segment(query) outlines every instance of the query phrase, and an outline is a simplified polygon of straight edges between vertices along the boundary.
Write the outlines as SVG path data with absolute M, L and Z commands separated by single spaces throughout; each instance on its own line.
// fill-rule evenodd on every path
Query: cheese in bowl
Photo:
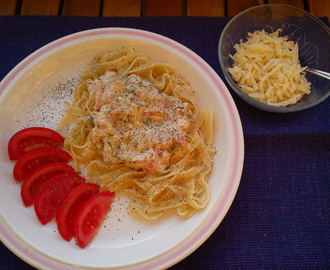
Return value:
M 280 36 L 281 28 L 276 31 L 268 34 L 265 30 L 257 30 L 252 33 L 248 33 L 247 41 L 238 43 L 233 46 L 236 51 L 235 55 L 230 55 L 234 62 L 232 67 L 227 69 L 241 89 L 251 97 L 257 100 L 273 106 L 282 107 L 297 103 L 304 95 L 310 93 L 310 84 L 305 77 L 304 71 L 305 67 L 301 67 L 298 54 L 299 52 L 298 44 L 288 40 L 288 36 Z

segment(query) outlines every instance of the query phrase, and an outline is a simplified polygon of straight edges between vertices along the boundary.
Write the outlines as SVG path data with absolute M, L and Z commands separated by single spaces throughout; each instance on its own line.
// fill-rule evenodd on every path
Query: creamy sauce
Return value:
M 136 75 L 131 75 L 127 77 L 121 76 L 114 72 L 109 71 L 96 80 L 87 80 L 86 84 L 89 92 L 89 100 L 95 103 L 94 107 L 93 120 L 95 126 L 92 130 L 92 140 L 103 153 L 104 161 L 111 164 L 125 164 L 136 169 L 151 171 L 166 169 L 169 165 L 170 154 L 175 144 L 183 145 L 185 141 L 184 137 L 192 120 L 192 115 L 189 103 L 183 102 L 179 99 L 165 94 L 158 89 L 154 87 L 152 83 Z

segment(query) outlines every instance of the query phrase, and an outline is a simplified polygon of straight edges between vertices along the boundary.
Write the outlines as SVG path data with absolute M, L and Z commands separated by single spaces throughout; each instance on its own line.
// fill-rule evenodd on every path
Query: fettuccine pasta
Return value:
M 206 207 L 210 199 L 210 190 L 207 182 L 213 165 L 212 157 L 215 153 L 213 146 L 213 119 L 212 110 L 205 108 L 199 109 L 197 103 L 194 92 L 187 81 L 179 75 L 177 70 L 169 64 L 152 62 L 145 56 L 138 53 L 132 48 L 114 52 L 103 52 L 96 56 L 84 71 L 73 94 L 73 102 L 67 105 L 68 111 L 59 124 L 59 129 L 65 138 L 65 148 L 73 157 L 76 171 L 81 172 L 85 170 L 87 180 L 100 185 L 102 189 L 112 191 L 127 197 L 130 202 L 127 208 L 128 213 L 150 220 L 157 219 L 169 210 L 176 210 L 177 214 L 186 219 L 190 218 L 198 211 Z M 147 100 L 145 92 L 158 100 L 167 99 L 160 109 L 159 101 L 153 112 L 148 111 L 152 116 L 143 118 L 141 123 L 136 120 L 130 122 L 130 136 L 126 134 L 122 141 L 116 145 L 115 123 L 104 125 L 101 120 L 115 117 L 115 112 L 120 106 L 122 115 L 125 108 L 125 117 L 134 117 L 140 112 L 126 112 L 131 106 L 122 101 L 115 110 L 113 100 L 121 100 L 128 97 L 132 100 L 137 95 L 137 91 L 126 92 L 121 96 L 112 97 L 107 102 L 103 94 L 103 102 L 99 107 L 98 94 L 93 93 L 101 86 L 105 86 L 105 81 L 112 85 L 127 84 L 135 81 L 147 89 L 139 89 L 140 96 L 138 101 Z M 156 132 L 156 125 L 161 125 L 154 114 L 164 110 L 169 110 L 171 101 L 176 106 L 177 114 L 172 122 L 167 119 L 166 126 L 176 124 L 172 138 L 168 135 L 162 138 L 159 147 L 155 145 L 143 147 L 143 142 L 136 142 L 138 149 L 144 149 L 144 155 L 139 155 L 140 160 L 134 156 L 125 163 L 124 156 L 134 152 L 129 144 L 140 137 L 134 136 L 133 126 L 145 123 L 150 130 Z M 102 135 L 112 133 L 106 143 Z M 108 111 L 103 114 L 104 108 L 112 107 Z M 158 154 L 159 159 L 148 159 Z M 141 140 L 151 132 L 141 135 Z M 125 149 L 120 154 L 119 149 Z M 105 154 L 110 155 L 107 160 Z

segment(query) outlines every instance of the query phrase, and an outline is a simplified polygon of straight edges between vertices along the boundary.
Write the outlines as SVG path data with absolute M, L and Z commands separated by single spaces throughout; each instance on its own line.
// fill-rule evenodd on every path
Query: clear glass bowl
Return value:
M 275 31 L 279 28 L 283 29 L 281 35 L 286 35 L 291 40 L 299 44 L 299 56 L 301 65 L 325 71 L 330 73 L 330 30 L 328 26 L 313 15 L 298 8 L 285 5 L 269 4 L 265 5 L 261 5 L 245 10 L 231 19 L 224 29 L 219 40 L 218 53 L 221 69 L 227 81 L 233 90 L 244 100 L 248 103 L 258 108 L 266 111 L 284 113 L 297 111 L 309 108 L 316 105 L 327 98 L 330 94 L 330 81 L 313 74 L 307 73 L 306 78 L 311 84 L 311 93 L 305 96 L 295 104 L 284 107 L 276 107 L 253 99 L 249 95 L 242 91 L 232 78 L 231 74 L 228 72 L 228 68 L 233 66 L 233 60 L 229 57 L 235 53 L 234 45 L 242 40 L 246 42 L 247 33 L 263 29 L 269 32 Z

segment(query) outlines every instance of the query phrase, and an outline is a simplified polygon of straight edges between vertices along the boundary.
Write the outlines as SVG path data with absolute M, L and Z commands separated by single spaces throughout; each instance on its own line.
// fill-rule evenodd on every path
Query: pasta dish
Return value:
M 206 207 L 210 198 L 208 179 L 213 165 L 212 158 L 215 153 L 213 146 L 213 121 L 212 110 L 205 108 L 199 109 L 193 89 L 174 67 L 168 64 L 153 62 L 144 55 L 138 53 L 132 48 L 114 52 L 100 52 L 85 69 L 73 93 L 73 102 L 67 105 L 68 111 L 59 124 L 59 130 L 65 138 L 64 147 L 72 155 L 76 171 L 85 173 L 88 181 L 99 184 L 102 189 L 121 194 L 129 199 L 128 213 L 154 221 L 168 211 L 174 211 L 185 219 L 192 217 L 196 212 Z

